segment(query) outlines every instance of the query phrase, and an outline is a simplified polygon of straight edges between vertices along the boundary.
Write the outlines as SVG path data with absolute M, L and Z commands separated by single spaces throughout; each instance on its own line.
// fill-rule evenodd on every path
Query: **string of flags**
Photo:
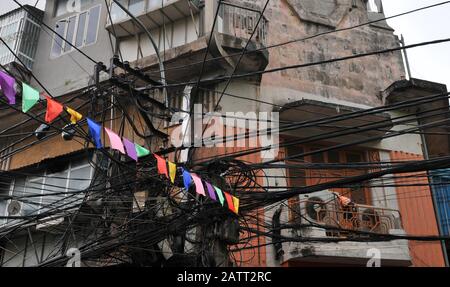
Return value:
M 239 214 L 240 199 L 227 192 L 223 191 L 219 188 L 204 180 L 195 173 L 190 172 L 181 166 L 182 181 L 186 192 L 193 186 L 195 186 L 196 193 L 204 197 L 208 197 L 212 200 L 218 202 L 223 206 L 235 213 Z M 112 130 L 105 127 L 103 129 L 106 133 L 110 141 L 110 147 L 129 157 L 137 162 L 139 158 L 147 156 L 151 154 L 149 150 L 136 143 L 133 142 L 126 138 L 122 138 Z M 83 119 L 83 115 L 72 109 L 64 106 L 47 95 L 45 97 L 47 104 L 45 119 L 46 123 L 51 123 L 61 115 L 65 111 L 69 114 L 71 123 L 75 124 Z M 154 154 L 157 164 L 158 174 L 163 176 L 174 185 L 177 176 L 177 172 L 179 168 L 177 164 L 167 160 L 158 155 Z M 16 104 L 16 80 L 5 72 L 0 71 L 0 87 L 11 106 Z M 22 82 L 22 111 L 25 113 L 34 107 L 40 100 L 40 93 L 32 87 Z M 102 126 L 90 118 L 86 118 L 88 124 L 89 134 L 98 150 L 104 147 L 101 140 Z
M 220 203 L 224 207 L 226 207 L 236 214 L 239 214 L 240 199 L 236 197 L 227 192 L 223 191 L 219 188 L 204 180 L 199 176 L 195 173 L 189 172 L 186 168 L 181 168 L 182 172 L 183 182 L 186 191 L 190 189 L 191 186 L 195 186 L 196 193 L 204 197 L 208 197 L 212 200 Z M 178 168 L 176 164 L 163 158 L 159 155 L 153 154 L 157 162 L 158 174 L 163 175 L 174 184 L 176 177 Z M 206 190 L 208 193 L 207 195 Z

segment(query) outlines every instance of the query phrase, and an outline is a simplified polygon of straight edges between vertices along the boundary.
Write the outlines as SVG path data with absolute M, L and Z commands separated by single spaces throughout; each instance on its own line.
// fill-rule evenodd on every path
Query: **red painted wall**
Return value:
M 420 186 L 416 187 L 396 187 L 399 207 L 402 217 L 403 226 L 407 234 L 412 235 L 438 235 L 439 233 L 429 186 Z M 440 267 L 445 266 L 445 263 L 440 242 L 414 242 L 410 241 L 410 254 L 412 258 L 413 266 L 418 267 Z M 406 173 L 399 176 L 406 176 L 415 175 L 418 177 L 412 178 L 406 178 L 396 179 L 396 184 L 409 184 L 413 183 L 422 184 L 428 184 L 428 180 L 425 173 Z M 391 153 L 391 161 L 422 160 L 422 156 L 409 153 L 395 151 Z

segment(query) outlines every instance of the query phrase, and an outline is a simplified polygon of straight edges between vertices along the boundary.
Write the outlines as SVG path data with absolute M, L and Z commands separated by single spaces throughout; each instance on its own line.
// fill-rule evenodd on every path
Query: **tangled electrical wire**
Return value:
M 193 188 L 185 190 L 179 173 L 173 186 L 157 173 L 155 160 L 150 156 L 137 163 L 131 162 L 115 151 L 88 149 L 91 139 L 80 124 L 76 129 L 76 140 L 85 148 L 74 156 L 89 158 L 88 163 L 93 172 L 89 187 L 82 189 L 48 185 L 44 188 L 14 184 L 15 188 L 27 189 L 28 193 L 1 195 L 1 201 L 16 201 L 34 208 L 28 215 L 0 217 L 5 222 L 0 228 L 0 245 L 3 250 L 2 266 L 17 258 L 29 253 L 38 253 L 37 244 L 46 245 L 44 236 L 43 243 L 32 233 L 41 230 L 49 236 L 53 245 L 37 256 L 36 266 L 64 266 L 67 262 L 66 249 L 76 247 L 80 250 L 84 265 L 91 266 L 129 265 L 136 266 L 238 266 L 261 260 L 261 248 L 287 242 L 308 243 L 315 242 L 332 243 L 345 241 L 380 242 L 395 240 L 436 241 L 450 238 L 437 236 L 397 235 L 350 229 L 314 222 L 303 215 L 304 211 L 294 207 L 289 201 L 301 195 L 332 189 L 346 188 L 356 185 L 370 187 L 405 186 L 398 181 L 406 178 L 410 186 L 421 187 L 428 176 L 426 172 L 450 167 L 450 157 L 400 162 L 387 162 L 375 161 L 333 164 L 308 162 L 301 158 L 405 134 L 423 134 L 423 127 L 448 127 L 448 120 L 435 120 L 424 125 L 414 124 L 419 119 L 427 119 L 448 115 L 448 111 L 437 109 L 395 117 L 390 120 L 372 122 L 296 140 L 282 142 L 278 147 L 283 148 L 335 139 L 356 132 L 379 130 L 388 132 L 381 136 L 282 157 L 270 162 L 249 162 L 245 157 L 274 147 L 262 147 L 205 157 L 198 154 L 188 166 L 210 182 L 240 197 L 241 205 L 239 216 L 228 211 L 215 201 L 198 195 Z M 167 115 L 152 108 L 157 103 L 152 94 L 160 88 L 168 88 L 195 84 L 204 90 L 201 74 L 198 80 L 184 83 L 172 83 L 166 86 L 135 89 L 135 79 L 113 79 L 101 87 L 93 85 L 82 91 L 89 98 L 77 108 L 88 107 L 90 116 L 101 118 L 101 122 L 119 121 L 122 136 L 128 125 L 137 136 L 156 147 L 161 134 L 156 131 L 157 120 L 165 120 Z M 326 116 L 317 120 L 284 123 L 278 132 L 292 131 L 312 126 L 338 126 L 341 121 L 448 99 L 449 92 L 377 108 L 332 117 Z M 9 144 L 0 151 L 0 158 L 4 160 L 37 144 L 58 135 L 63 131 L 59 124 L 51 125 L 52 130 L 41 140 L 29 142 L 34 132 L 10 134 L 26 124 L 34 127 L 35 122 L 42 124 L 41 115 L 32 116 L 0 132 L 11 137 Z M 291 184 L 273 185 L 271 179 L 281 178 L 289 181 L 293 176 L 267 174 L 269 170 L 339 170 L 354 169 L 363 171 L 356 175 L 328 176 L 322 173 L 297 176 L 301 179 L 316 177 L 320 179 L 316 184 L 295 186 Z M 290 69 L 294 69 L 397 51 L 403 49 L 450 41 L 444 39 L 410 46 L 366 53 L 314 63 L 281 67 L 255 73 L 233 75 L 220 78 L 229 82 L 233 79 Z M 320 228 L 330 232 L 347 233 L 346 237 L 310 237 L 293 233 L 289 236 L 284 231 L 311 227 Z M 19 177 L 46 178 L 31 171 L 9 171 L 0 173 L 0 184 L 7 189 Z M 287 209 L 302 220 L 281 220 L 281 208 Z M 255 135 L 246 133 L 220 139 L 224 143 L 242 138 L 247 139 Z M 398 125 L 407 125 L 407 129 L 390 132 L 391 123 Z M 219 91 L 211 90 L 223 96 L 242 97 Z M 26 241 L 24 250 L 18 243 L 22 237 Z M 207 53 L 201 64 L 217 59 L 207 59 Z M 160 153 L 170 155 L 171 151 L 162 149 Z M 85 178 L 69 178 L 82 183 Z M 139 115 L 137 122 L 130 107 Z M 96 64 L 95 60 L 74 47 Z M 107 115 L 118 111 L 118 115 Z M 135 123 L 142 120 L 140 127 Z M 186 145 L 183 149 L 194 148 Z

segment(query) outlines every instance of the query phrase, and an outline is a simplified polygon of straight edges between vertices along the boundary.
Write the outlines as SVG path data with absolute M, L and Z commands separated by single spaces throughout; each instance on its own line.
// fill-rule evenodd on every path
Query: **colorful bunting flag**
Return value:
M 239 211 L 240 202 L 239 198 L 235 197 L 236 196 L 232 196 L 233 200 L 233 202 L 236 215 L 237 213 L 238 215 Z
M 219 200 L 222 206 L 224 206 L 224 200 L 225 202 L 224 196 L 222 190 L 215 186 L 213 186 L 216 191 L 217 194 L 219 198 Z
M 192 183 L 192 177 L 190 173 L 185 169 L 183 169 L 183 181 L 186 191 L 188 191 Z
M 196 188 L 196 192 L 201 195 L 206 196 L 206 195 L 201 178 L 199 176 L 194 173 L 191 174 L 195 184 Z
M 8 100 L 10 105 L 15 105 L 16 103 L 16 98 L 15 83 L 16 83 L 15 79 L 4 72 L 0 70 L 0 87 L 3 92 L 5 96 Z
M 83 118 L 83 116 L 79 113 L 72 109 L 67 107 L 66 109 L 67 113 L 71 116 L 70 120 L 72 124 L 75 124 Z
M 175 185 L 175 181 L 177 169 L 177 165 L 175 163 L 168 161 L 169 169 L 169 173 L 170 179 L 173 185 L 174 183 Z
M 22 93 L 22 111 L 25 113 L 29 111 L 39 100 L 40 99 L 39 92 L 31 87 L 24 83 L 22 83 L 22 88 L 23 86 Z
M 150 151 L 143 147 L 137 144 L 135 144 L 136 151 L 138 158 L 144 157 L 149 155 L 150 153 Z
M 110 140 L 110 142 L 111 148 L 119 151 L 123 154 L 125 154 L 124 146 L 120 137 L 115 133 L 111 130 L 105 127 L 106 128 L 104 128 Z
M 131 158 L 136 161 L 141 157 L 149 155 L 150 151 L 140 145 L 136 144 L 125 138 L 121 139 L 118 135 L 106 127 L 104 128 L 110 140 L 111 148 L 119 151 L 123 154 L 127 154 Z M 212 200 L 219 201 L 224 207 L 225 199 L 230 210 L 238 215 L 240 204 L 240 199 L 226 192 L 224 192 L 219 188 L 210 184 L 209 182 L 205 182 L 209 196 Z M 160 156 L 153 154 L 157 161 L 157 165 L 158 173 L 166 176 L 174 185 L 177 171 L 177 164 L 166 160 Z M 10 104 L 15 104 L 15 99 L 16 93 L 14 87 L 16 80 L 0 70 L 0 87 L 5 95 L 8 99 Z M 22 83 L 23 112 L 27 112 L 40 100 L 39 92 L 26 84 Z M 183 168 L 183 183 L 187 191 L 194 182 L 196 189 L 196 193 L 205 196 L 206 195 L 202 179 L 196 173 L 191 173 Z M 47 107 L 45 119 L 47 123 L 53 122 L 64 110 L 63 105 L 46 95 Z M 95 144 L 98 150 L 103 147 L 101 140 L 101 125 L 92 120 L 87 118 L 89 133 Z M 81 114 L 70 108 L 66 108 L 67 113 L 71 116 L 70 121 L 75 124 L 83 118 Z
M 101 149 L 103 146 L 101 140 L 101 126 L 94 121 L 88 118 L 87 119 L 89 130 L 90 135 L 94 142 L 97 148 L 97 149 Z
M 45 121 L 48 123 L 50 123 L 54 121 L 63 111 L 64 110 L 63 105 L 56 101 L 52 99 L 47 95 L 46 97 L 47 103 L 47 108 L 45 117 Z
M 208 182 L 206 182 L 207 189 L 210 197 L 212 199 L 215 201 L 217 201 L 217 200 L 213 186 Z
M 123 143 L 127 153 L 129 157 L 136 161 L 138 161 L 138 156 L 136 150 L 135 144 L 129 140 L 125 138 L 123 138 Z
M 167 163 L 165 159 L 155 154 L 154 155 L 155 159 L 156 157 L 157 163 L 158 174 L 160 174 L 165 175 L 169 180 L 169 176 L 167 168 Z
M 224 192 L 225 197 L 228 205 L 228 208 L 232 211 L 236 213 L 236 211 L 234 205 L 233 199 L 231 195 L 232 194 L 230 194 L 226 192 Z

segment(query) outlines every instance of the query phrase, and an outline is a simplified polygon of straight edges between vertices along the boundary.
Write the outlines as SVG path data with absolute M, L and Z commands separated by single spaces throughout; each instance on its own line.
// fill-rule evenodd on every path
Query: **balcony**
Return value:
M 203 19 L 199 25 L 199 38 L 190 38 L 181 45 L 167 45 L 164 53 L 165 59 L 166 77 L 174 81 L 183 81 L 188 80 L 194 75 L 198 75 L 202 70 L 205 75 L 209 73 L 211 78 L 227 75 L 234 71 L 235 67 L 239 61 L 236 73 L 249 73 L 263 70 L 268 66 L 269 52 L 263 48 L 266 46 L 268 31 L 268 20 L 262 16 L 260 23 L 256 26 L 260 17 L 261 6 L 250 1 L 224 1 L 220 9 L 211 42 L 208 48 L 210 32 L 217 7 L 214 1 L 205 1 L 205 6 L 198 9 L 199 18 Z M 159 68 L 157 58 L 152 50 L 148 53 L 144 49 L 144 57 L 135 62 L 130 60 L 132 65 L 141 67 L 145 71 L 153 75 L 158 74 Z M 214 58 L 214 61 L 208 60 L 202 68 L 202 64 L 206 51 L 209 52 L 208 59 Z M 241 57 L 241 53 L 245 48 L 250 52 Z M 247 44 L 248 40 L 256 28 L 251 41 Z M 184 70 L 179 67 L 186 67 Z
M 135 1 L 127 0 L 120 0 L 121 4 L 125 7 L 150 30 L 157 28 L 184 18 L 191 17 L 199 12 L 199 0 L 193 0 L 189 1 L 183 0 L 140 0 Z M 113 26 L 109 18 L 107 22 L 106 28 L 109 32 L 114 33 L 120 38 L 143 32 L 136 26 L 128 15 L 117 5 L 113 2 L 110 7 Z
M 43 11 L 25 4 L 24 8 L 19 8 L 0 16 L 0 37 L 6 42 L 7 46 L 0 42 L 0 64 L 4 66 L 15 75 L 13 76 L 25 81 L 29 81 L 30 77 L 28 69 L 32 70 L 35 58 L 40 31 L 40 27 L 37 23 L 41 21 L 44 15 Z M 17 55 L 20 61 L 14 56 Z
M 252 39 L 255 43 L 265 47 L 267 43 L 268 19 L 263 15 L 257 28 L 256 26 L 261 15 L 262 6 L 261 7 L 253 2 L 247 1 L 224 1 L 220 15 L 221 19 L 219 21 L 219 32 L 239 38 L 244 39 L 249 39 L 255 29 L 257 29 Z
M 287 223 L 298 225 L 298 228 L 283 231 L 283 236 L 327 239 L 361 239 L 361 241 L 317 242 L 312 241 L 283 243 L 280 250 L 274 251 L 281 255 L 276 263 L 292 266 L 309 266 L 313 265 L 324 266 L 365 266 L 371 257 L 370 253 L 371 249 L 381 250 L 381 266 L 410 266 L 411 262 L 407 240 L 400 240 L 380 242 L 363 242 L 370 237 L 366 232 L 381 234 L 388 234 L 399 235 L 404 234 L 400 212 L 393 209 L 357 204 L 345 207 L 340 203 L 337 194 L 326 190 L 308 195 L 301 195 L 294 218 L 287 219 L 287 213 L 282 214 Z

